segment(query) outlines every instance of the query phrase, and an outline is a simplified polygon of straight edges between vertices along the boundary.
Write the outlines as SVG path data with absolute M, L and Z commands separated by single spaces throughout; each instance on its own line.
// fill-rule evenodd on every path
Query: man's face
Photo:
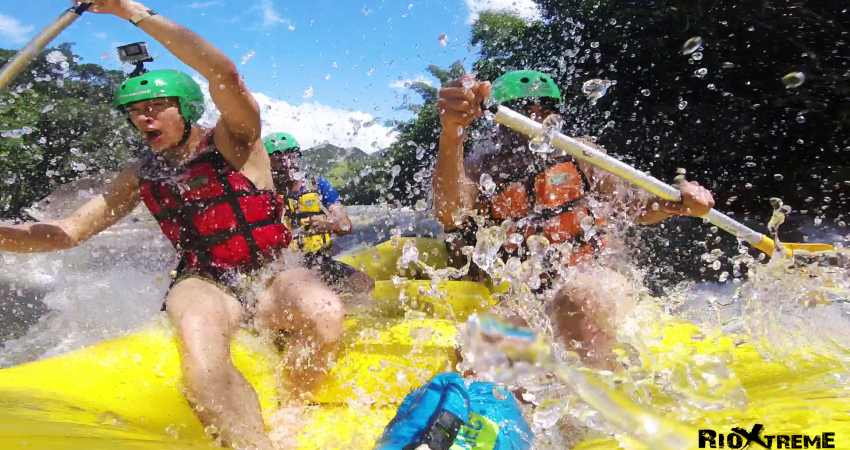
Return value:
M 180 112 L 178 99 L 171 97 L 169 98 L 160 98 L 136 102 L 128 106 L 126 110 L 132 122 L 145 136 L 154 152 L 158 153 L 177 146 L 182 139 L 185 125 L 184 120 Z
M 527 101 L 524 103 L 513 105 L 513 109 L 517 112 L 541 124 L 549 115 L 557 113 L 556 109 L 550 105 L 532 103 Z M 506 127 L 500 127 L 499 139 L 501 143 L 502 152 L 516 152 L 518 149 L 527 147 L 529 142 L 528 138 Z
M 276 152 L 270 155 L 270 160 L 272 172 L 276 179 L 287 180 L 292 179 L 292 173 L 298 170 L 299 167 L 297 154 L 291 153 Z
M 541 105 L 531 105 L 524 107 L 521 113 L 526 116 L 539 123 L 543 123 L 544 120 L 550 115 L 556 113 L 555 109 L 549 106 Z

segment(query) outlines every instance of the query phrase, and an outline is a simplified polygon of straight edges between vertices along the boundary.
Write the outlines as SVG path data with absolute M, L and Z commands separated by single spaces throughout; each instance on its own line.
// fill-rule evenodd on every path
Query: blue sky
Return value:
M 515 7 L 513 0 L 440 0 L 423 2 L 416 0 L 314 0 L 308 1 L 268 0 L 146 0 L 145 5 L 200 34 L 226 53 L 238 64 L 250 89 L 292 104 L 315 102 L 335 108 L 360 110 L 382 118 L 400 117 L 391 109 L 401 103 L 404 90 L 390 86 L 422 75 L 429 64 L 446 66 L 459 59 L 466 62 L 467 67 L 476 59 L 475 51 L 467 46 L 471 11 L 488 6 Z M 76 51 L 85 61 L 99 63 L 110 68 L 119 68 L 114 46 L 146 39 L 158 60 L 150 68 L 186 68 L 160 45 L 130 24 L 112 16 L 86 14 L 54 42 L 76 42 Z M 17 2 L 0 2 L 0 48 L 18 48 L 70 4 L 70 0 L 37 0 L 28 2 L 26 8 L 19 8 Z M 448 46 L 440 46 L 439 34 L 448 34 Z M 304 98 L 304 93 L 312 85 L 314 94 L 311 98 Z

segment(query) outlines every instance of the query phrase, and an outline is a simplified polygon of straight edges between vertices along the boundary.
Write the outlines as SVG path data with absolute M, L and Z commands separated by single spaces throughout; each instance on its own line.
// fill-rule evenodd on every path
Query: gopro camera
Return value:
M 134 64 L 154 61 L 150 54 L 146 42 L 138 42 L 118 47 L 119 58 L 123 63 Z

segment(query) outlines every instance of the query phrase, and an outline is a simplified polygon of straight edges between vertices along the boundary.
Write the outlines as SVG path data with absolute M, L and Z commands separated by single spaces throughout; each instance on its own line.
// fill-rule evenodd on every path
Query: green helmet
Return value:
M 123 110 L 130 104 L 140 101 L 168 97 L 178 97 L 181 114 L 188 123 L 193 124 L 200 119 L 204 111 L 204 99 L 199 85 L 188 75 L 176 70 L 155 70 L 126 80 L 116 89 L 113 105 L 116 109 Z
M 276 152 L 289 153 L 300 153 L 300 146 L 291 134 L 280 132 L 281 133 L 276 133 L 266 136 L 263 140 L 264 147 L 270 155 Z
M 555 99 L 559 104 L 562 99 L 560 90 L 552 78 L 542 72 L 532 71 L 513 71 L 505 74 L 493 81 L 491 98 L 496 103 L 505 104 L 515 100 L 537 98 L 548 98 Z

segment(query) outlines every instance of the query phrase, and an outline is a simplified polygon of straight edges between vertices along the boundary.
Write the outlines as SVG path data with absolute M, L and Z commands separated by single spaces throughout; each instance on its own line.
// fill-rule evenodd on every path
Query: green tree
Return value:
M 473 26 L 471 40 L 480 50 L 480 59 L 472 65 L 482 79 L 491 80 L 509 70 L 532 69 L 548 72 L 565 91 L 564 114 L 567 134 L 595 136 L 613 155 L 668 181 L 681 169 L 713 191 L 719 207 L 763 232 L 772 212 L 768 198 L 779 197 L 796 209 L 782 230 L 787 241 L 812 240 L 828 226 L 844 236 L 846 229 L 841 228 L 850 210 L 844 184 L 850 177 L 846 160 L 850 152 L 850 80 L 847 76 L 846 33 L 839 18 L 846 16 L 846 5 L 834 0 L 812 3 L 711 0 L 698 2 L 649 0 L 622 2 L 611 0 L 536 0 L 544 20 L 530 23 L 505 13 L 484 13 Z M 696 221 L 670 221 L 665 230 L 642 231 L 643 237 L 657 232 L 670 246 L 659 245 L 649 254 L 670 280 L 669 267 L 688 268 L 695 277 L 701 276 L 698 255 L 712 248 L 722 248 L 735 255 L 735 240 L 711 234 Z M 617 82 L 594 105 L 581 93 L 582 84 L 593 78 Z M 795 89 L 786 87 L 781 78 L 793 72 L 805 72 L 807 81 Z M 683 55 L 683 45 L 698 37 L 703 45 Z M 826 218 L 820 227 L 807 226 L 815 215 Z
M 370 165 L 361 168 L 361 177 L 340 189 L 345 202 L 361 204 L 372 204 L 384 201 L 393 206 L 413 206 L 418 202 L 430 198 L 432 173 L 441 129 L 437 104 L 439 88 L 423 82 L 415 82 L 410 85 L 410 89 L 421 96 L 422 104 L 407 104 L 402 107 L 416 113 L 416 118 L 396 124 L 396 129 L 400 134 L 396 142 L 382 153 L 379 159 Z M 462 63 L 457 61 L 446 70 L 434 65 L 427 67 L 428 72 L 438 80 L 441 86 L 466 73 Z
M 56 186 L 96 172 L 119 169 L 133 158 L 142 155 L 144 146 L 124 117 L 111 108 L 112 94 L 125 76 L 122 72 L 106 70 L 96 64 L 83 64 L 80 57 L 72 52 L 73 44 L 67 43 L 43 51 L 9 89 L 0 95 L 0 218 L 22 218 L 22 210 L 51 193 Z M 0 48 L 0 65 L 5 64 L 16 52 Z

